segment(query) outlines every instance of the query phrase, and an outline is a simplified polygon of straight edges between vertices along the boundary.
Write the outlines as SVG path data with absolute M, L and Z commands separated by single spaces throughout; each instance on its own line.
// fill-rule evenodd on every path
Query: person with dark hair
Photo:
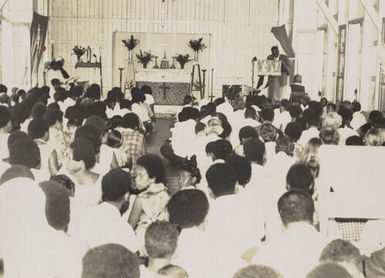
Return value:
M 75 191 L 75 183 L 67 176 L 63 174 L 58 174 L 60 175 L 51 176 L 50 179 L 51 180 L 56 182 L 62 186 L 67 190 L 70 197 L 74 197 Z
M 345 141 L 345 145 L 348 146 L 364 146 L 365 144 L 363 140 L 360 136 L 356 135 L 348 137 Z
M 208 266 L 207 262 L 212 258 L 208 253 L 208 247 L 207 236 L 205 232 L 205 228 L 206 224 L 205 220 L 209 210 L 209 202 L 204 192 L 197 189 L 189 189 L 187 190 L 181 190 L 172 196 L 167 205 L 167 209 L 170 223 L 177 225 L 181 230 L 178 240 L 178 245 L 176 255 L 174 259 L 174 263 L 181 266 L 193 277 L 203 277 L 207 276 L 207 269 L 201 266 Z
M 189 278 L 189 276 L 185 269 L 180 266 L 171 264 L 170 264 L 168 265 L 167 265 L 158 270 L 157 273 L 158 277 L 179 278 Z
M 9 152 L 9 163 L 12 165 L 21 165 L 25 166 L 31 170 L 38 181 L 46 179 L 47 173 L 43 173 L 39 171 L 41 159 L 40 158 L 40 153 L 38 145 L 29 137 L 23 137 L 13 141 L 10 145 Z
M 234 274 L 233 278 L 282 278 L 283 276 L 274 269 L 270 267 L 263 265 L 250 265 L 248 266 L 243 268 L 239 270 Z
M 132 112 L 138 115 L 139 118 L 141 123 L 141 127 L 143 125 L 144 130 L 146 133 L 150 133 L 152 131 L 150 130 L 151 122 L 152 112 L 147 105 L 144 104 L 146 98 L 142 91 L 139 88 L 135 87 L 131 89 L 132 102 L 131 109 Z
M 315 112 L 310 108 L 304 110 L 303 115 L 303 119 L 305 126 L 305 130 L 302 131 L 302 134 L 298 142 L 300 145 L 305 146 L 311 138 L 316 138 L 319 136 L 319 132 L 318 128 L 319 124 L 319 118 Z
M 111 243 L 96 247 L 88 251 L 82 260 L 83 268 L 81 278 L 103 278 L 107 277 L 114 278 L 140 278 L 139 261 L 137 256 L 121 245 Z
M 140 248 L 133 230 L 130 224 L 122 216 L 128 208 L 129 192 L 131 188 L 131 175 L 120 168 L 110 170 L 102 179 L 101 183 L 102 191 L 102 202 L 95 206 L 86 209 L 82 214 L 77 225 L 71 226 L 71 233 L 84 240 L 90 248 L 109 243 L 120 244 L 135 254 Z
M 77 138 L 70 144 L 70 151 L 69 160 L 66 166 L 70 179 L 74 181 L 75 185 L 75 191 L 74 202 L 75 206 L 82 208 L 98 204 L 101 199 L 102 192 L 100 184 L 98 181 L 101 176 L 91 170 L 95 163 L 95 150 L 92 144 L 89 140 L 82 138 Z
M 324 249 L 321 254 L 320 259 L 319 258 L 320 263 L 325 262 L 330 262 L 337 263 L 345 267 L 348 272 L 354 277 L 362 277 L 362 268 L 363 258 L 360 253 L 359 249 L 349 241 L 340 239 L 337 239 L 330 242 Z M 371 277 L 370 275 L 366 277 Z
M 180 189 L 182 190 L 195 188 L 197 184 L 199 184 L 201 180 L 201 174 L 199 169 L 197 166 L 196 156 L 194 155 L 189 159 L 184 159 L 181 163 L 177 165 L 178 173 L 178 184 Z
M 302 130 L 301 125 L 297 122 L 292 122 L 288 123 L 285 129 L 285 135 L 287 135 L 294 143 L 294 145 L 293 156 L 297 158 L 301 155 L 303 147 L 301 144 L 297 143 L 300 139 L 302 135 Z
M 248 126 L 244 126 L 246 127 L 242 127 L 239 131 L 239 138 L 241 145 L 245 143 L 247 140 L 252 139 L 258 139 L 258 135 L 259 136 L 257 131 L 255 128 Z
M 278 202 L 278 209 L 284 228 L 284 232 L 267 243 L 258 250 L 251 263 L 263 264 L 271 267 L 288 277 L 304 277 L 312 268 L 318 264 L 319 257 L 327 242 L 320 234 L 313 225 L 314 203 L 310 194 L 304 191 L 293 189 L 282 195 Z M 300 268 L 292 266 L 301 262 Z
M 222 196 L 234 194 L 235 190 L 235 187 L 237 179 L 235 169 L 223 163 L 216 163 L 210 167 L 206 173 L 206 179 L 209 187 L 211 191 L 212 197 L 215 199 Z
M 228 140 L 220 139 L 213 142 L 210 142 L 211 146 L 210 150 L 208 153 L 206 148 L 206 153 L 211 157 L 212 161 L 213 164 L 218 163 L 223 163 L 231 156 L 233 149 L 231 144 Z
M 134 229 L 139 242 L 143 247 L 145 232 L 148 226 L 153 222 L 157 220 L 165 220 L 166 216 L 164 212 L 167 203 L 169 199 L 169 195 L 167 191 L 167 187 L 164 185 L 165 173 L 165 166 L 163 160 L 158 156 L 154 154 L 148 154 L 140 157 L 137 161 L 136 176 L 134 177 L 135 181 L 135 188 L 140 191 L 133 204 L 132 210 L 131 210 L 128 221 Z
M 357 276 L 352 276 L 347 270 L 346 268 L 339 264 L 331 262 L 326 262 L 320 264 L 310 271 L 306 276 L 306 278 L 320 278 L 329 277 L 348 278 L 352 278 Z
M 94 100 L 100 100 L 101 96 L 101 89 L 99 85 L 95 83 L 93 83 L 87 88 L 84 94 L 84 96 Z
M 141 267 L 141 274 L 144 277 L 157 273 L 158 270 L 165 266 L 170 264 L 175 251 L 177 247 L 179 232 L 176 225 L 170 223 L 165 221 L 156 221 L 151 224 L 147 229 L 145 235 L 145 248 L 147 252 L 149 258 L 149 262 L 147 268 Z
M 225 163 L 236 171 L 236 178 L 237 182 L 235 192 L 238 193 L 250 182 L 251 176 L 251 164 L 249 160 L 248 160 L 244 157 L 234 154 L 227 159 Z
M 46 181 L 39 184 L 45 195 L 46 199 L 45 209 L 47 220 L 49 225 L 56 230 L 61 231 L 67 232 L 68 227 L 70 219 L 70 196 L 67 190 L 55 181 Z
M 338 128 L 338 132 L 340 137 L 339 144 L 341 145 L 345 145 L 346 139 L 351 136 L 358 136 L 358 133 L 352 128 L 351 123 L 351 122 L 353 118 L 353 111 L 349 109 L 344 107 L 340 107 L 338 113 L 342 118 L 342 124 L 340 128 Z
M 40 167 L 42 171 L 44 171 L 50 175 L 56 175 L 59 168 L 57 157 L 57 153 L 55 149 L 48 143 L 49 137 L 49 129 L 47 124 L 45 120 L 41 118 L 38 118 L 31 121 L 28 126 L 28 133 L 31 138 L 35 141 L 39 148 L 40 152 L 41 159 L 41 163 Z
M 311 170 L 308 166 L 301 164 L 296 164 L 291 167 L 287 173 L 286 180 L 286 186 L 287 190 L 298 189 L 308 193 L 313 196 L 314 190 L 314 178 L 312 174 Z
M 146 140 L 143 134 L 139 132 L 139 118 L 136 114 L 132 113 L 128 113 L 122 118 L 121 125 L 123 130 L 118 130 L 121 132 L 123 140 L 121 145 L 120 150 L 126 153 L 127 157 L 131 160 L 132 166 L 130 170 L 134 177 L 136 172 L 137 159 L 142 155 L 146 154 L 147 150 L 146 149 Z
M 42 118 L 45 120 L 49 127 L 49 141 L 50 145 L 55 147 L 57 153 L 57 157 L 58 165 L 63 165 L 63 161 L 65 156 L 66 150 L 66 145 L 64 140 L 63 123 L 63 112 L 59 110 L 53 109 L 47 109 Z
M 9 108 L 2 106 L 0 106 L 0 142 L 1 146 L 6 146 L 6 143 L 8 140 L 9 135 L 12 129 L 11 114 L 11 112 Z M 8 157 L 9 155 L 8 149 L 4 147 L 0 147 L 0 160 L 1 160 Z
M 265 151 L 266 151 L 264 143 L 258 139 L 250 139 L 243 144 L 245 158 L 249 160 L 252 164 L 253 169 L 253 165 L 258 165 L 262 166 L 265 164 L 266 160 Z

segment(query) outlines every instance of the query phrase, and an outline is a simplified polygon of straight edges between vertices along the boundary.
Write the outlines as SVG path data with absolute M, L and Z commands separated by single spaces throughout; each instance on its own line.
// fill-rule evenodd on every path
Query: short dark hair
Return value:
M 83 268 L 81 278 L 103 278 L 107 277 L 116 278 L 140 278 L 139 261 L 137 256 L 124 247 L 118 244 L 114 244 L 110 243 L 96 247 L 88 251 L 83 258 L 82 261 Z
M 60 175 L 55 175 L 50 177 L 50 180 L 52 180 L 56 182 L 62 186 L 69 192 L 70 196 L 74 196 L 75 187 L 75 183 L 67 176 L 63 174 L 58 174 Z
M 225 160 L 229 158 L 233 150 L 232 146 L 230 142 L 224 139 L 220 139 L 213 142 L 213 153 L 216 159 L 221 159 Z
M 255 119 L 257 115 L 256 110 L 252 107 L 246 107 L 244 114 L 245 119 L 246 118 L 250 118 Z
M 199 110 L 195 108 L 191 107 L 184 107 L 180 113 L 178 115 L 178 120 L 182 122 L 190 119 L 195 120 L 199 118 Z
M 126 193 L 130 191 L 131 185 L 131 174 L 119 168 L 114 168 L 116 169 L 111 169 L 108 173 L 104 175 L 101 182 L 102 186 L 102 196 L 104 201 L 111 201 L 116 202 L 123 198 Z
M 181 229 L 188 228 L 200 225 L 205 219 L 207 215 L 209 208 L 209 203 L 207 198 L 205 194 L 201 190 L 195 189 L 189 189 L 185 190 L 182 190 L 173 195 L 169 201 L 167 205 L 167 209 L 169 214 L 169 222 L 178 225 Z
M 292 105 L 289 110 L 289 113 L 292 118 L 298 118 L 302 113 L 302 108 L 298 105 Z
M 75 140 L 71 143 L 70 148 L 72 149 L 73 153 L 73 160 L 78 161 L 83 161 L 86 169 L 90 169 L 94 166 L 96 161 L 95 156 L 95 150 L 90 141 L 86 139 L 82 138 L 75 138 Z
M 263 121 L 270 121 L 272 122 L 274 118 L 274 113 L 273 109 L 269 108 L 263 108 L 260 113 L 261 118 L 262 116 Z
M 279 273 L 274 269 L 268 266 L 262 265 L 250 265 L 243 268 L 242 268 L 236 272 L 233 278 L 282 278 L 282 275 Z
M 302 134 L 302 129 L 300 125 L 296 122 L 292 122 L 288 123 L 285 129 L 285 134 L 289 136 L 294 142 L 297 142 L 300 138 Z
M 146 101 L 144 100 L 146 99 L 144 94 L 139 88 L 135 87 L 133 88 L 132 88 L 131 92 L 132 98 L 131 102 L 134 103 L 138 103 Z
M 361 111 L 361 105 L 358 101 L 354 100 L 352 103 L 352 106 L 353 112 L 357 112 Z
M 201 131 L 205 130 L 206 126 L 205 124 L 201 122 L 197 122 L 195 126 L 195 134 L 197 134 Z
M 286 226 L 291 223 L 298 222 L 306 221 L 312 223 L 313 219 L 314 209 L 314 203 L 312 198 L 310 194 L 302 190 L 292 189 L 285 193 L 281 196 L 278 202 L 278 208 L 282 222 Z
M 287 111 L 289 111 L 290 107 L 290 101 L 286 99 L 283 99 L 280 104 L 281 108 L 282 107 Z
M 102 117 L 94 115 L 91 115 L 86 119 L 84 124 L 85 126 L 88 125 L 95 127 L 95 129 L 99 132 L 99 136 L 100 136 L 105 133 L 106 127 L 106 123 Z
M 135 130 L 139 128 L 139 122 L 140 124 L 139 117 L 134 113 L 128 113 L 124 115 L 121 121 L 121 124 L 123 128 L 128 128 L 133 129 Z
M 85 93 L 85 97 L 88 97 L 95 100 L 99 100 L 101 96 L 101 89 L 99 85 L 95 83 L 93 83 L 87 88 Z
M 17 130 L 11 132 L 8 137 L 7 144 L 8 150 L 10 150 L 12 144 L 17 140 L 25 137 L 30 138 L 28 134 L 23 131 Z
M 251 139 L 247 141 L 243 144 L 243 145 L 245 157 L 247 159 L 251 162 L 256 162 L 259 164 L 263 164 L 264 157 L 265 153 L 265 144 L 261 141 L 258 139 Z
M 350 146 L 348 145 L 353 146 L 361 146 L 365 145 L 362 137 L 361 137 L 357 135 L 353 135 L 353 136 L 348 137 L 345 142 L 345 145 Z
M 14 140 L 10 146 L 9 153 L 9 161 L 12 166 L 16 164 L 25 166 L 29 168 L 35 168 L 39 165 L 41 161 L 40 152 L 39 148 L 32 138 L 28 137 L 24 137 Z
M 0 128 L 2 128 L 6 126 L 11 120 L 11 113 L 9 108 L 4 106 L 0 106 Z
M 150 258 L 166 258 L 172 256 L 176 250 L 179 233 L 177 226 L 168 222 L 164 221 L 157 221 L 150 224 L 147 229 L 145 233 L 145 246 L 147 253 Z
M 241 156 L 237 155 L 234 154 L 227 159 L 226 164 L 227 165 L 228 165 L 235 170 L 236 174 L 236 178 L 239 185 L 245 186 L 250 180 L 251 176 L 251 165 L 250 161 L 245 158 Z
M 36 118 L 36 119 L 31 120 L 28 126 L 28 135 L 33 139 L 38 139 L 44 137 L 45 133 L 48 132 L 49 129 L 48 125 L 44 119 L 40 118 Z
M 88 140 L 92 145 L 94 149 L 95 153 L 100 153 L 101 141 L 100 135 L 98 131 L 94 126 L 90 125 L 86 125 L 79 128 L 75 131 L 75 135 L 74 138 L 76 139 L 80 139 L 80 138 Z
M 33 119 L 38 118 L 42 118 L 44 114 L 47 110 L 47 106 L 40 102 L 37 102 L 32 108 L 31 112 L 31 116 Z
M 348 278 L 353 278 L 353 277 L 344 267 L 339 264 L 330 262 L 326 262 L 320 264 L 312 270 L 307 274 L 306 278 L 322 278 L 329 277 Z
M 233 194 L 235 189 L 237 178 L 235 169 L 223 163 L 217 163 L 209 167 L 206 173 L 206 179 L 209 187 L 213 193 L 215 197 L 219 197 L 224 195 Z
M 34 176 L 30 169 L 27 167 L 23 165 L 13 165 L 6 170 L 5 170 L 0 179 L 0 185 L 10 180 L 21 177 L 26 178 L 28 178 L 34 180 Z
M 241 143 L 242 141 L 242 139 L 249 139 L 253 138 L 257 139 L 258 137 L 258 133 L 256 129 L 250 126 L 243 126 L 239 131 L 239 139 Z
M 338 114 L 342 117 L 342 121 L 343 125 L 350 123 L 353 117 L 353 111 L 349 109 L 344 107 L 340 107 L 339 111 L 338 109 Z
M 47 110 L 44 114 L 42 118 L 45 119 L 49 127 L 53 126 L 57 121 L 61 123 L 63 122 L 63 112 L 59 110 L 53 109 L 47 109 Z
M 286 180 L 287 186 L 291 189 L 295 189 L 302 190 L 309 193 L 309 194 L 313 194 L 314 178 L 311 171 L 310 167 L 307 166 L 302 164 L 296 164 L 292 166 L 291 166 L 286 176 Z
M 70 220 L 70 196 L 68 190 L 67 190 L 57 182 L 50 180 L 51 181 L 46 181 L 39 184 L 45 194 L 46 198 L 46 202 L 45 207 L 46 217 L 50 226 L 57 230 L 61 230 L 66 231 Z
M 323 250 L 320 257 L 320 262 L 324 262 L 328 261 L 337 263 L 344 262 L 352 263 L 357 266 L 361 261 L 361 255 L 359 249 L 354 245 L 350 241 L 341 239 L 335 239 L 328 244 Z
M 146 169 L 149 178 L 155 178 L 155 183 L 159 183 L 164 181 L 165 175 L 165 166 L 163 161 L 162 158 L 157 155 L 153 154 L 146 154 L 138 158 L 137 163 L 138 166 L 141 166 Z

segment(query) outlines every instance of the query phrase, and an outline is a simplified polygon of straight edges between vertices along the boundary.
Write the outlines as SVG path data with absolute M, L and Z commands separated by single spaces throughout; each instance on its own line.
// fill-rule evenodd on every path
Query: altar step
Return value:
M 156 118 L 173 118 L 175 115 L 178 110 L 179 112 L 182 106 L 183 105 L 154 105 L 154 110 Z

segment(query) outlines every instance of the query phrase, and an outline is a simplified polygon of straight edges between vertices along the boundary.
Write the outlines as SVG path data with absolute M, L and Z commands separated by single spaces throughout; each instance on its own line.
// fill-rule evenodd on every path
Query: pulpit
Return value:
M 135 78 L 136 86 L 139 87 L 146 85 L 150 86 L 152 88 L 155 101 L 156 104 L 171 105 L 182 105 L 184 97 L 190 93 L 190 88 L 191 74 L 189 71 L 178 69 L 137 69 L 135 73 Z

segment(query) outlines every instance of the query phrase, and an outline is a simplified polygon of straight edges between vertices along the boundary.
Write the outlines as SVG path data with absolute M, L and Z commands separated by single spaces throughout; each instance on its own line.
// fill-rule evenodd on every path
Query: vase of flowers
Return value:
M 140 50 L 139 54 L 136 54 L 137 60 L 138 58 L 138 63 L 141 63 L 143 66 L 143 68 L 147 68 L 148 63 L 151 61 L 154 56 L 152 55 L 150 51 L 144 51 Z
M 181 69 L 184 69 L 185 64 L 191 61 L 189 54 L 181 55 L 183 54 L 177 54 L 177 56 L 175 56 L 176 61 L 180 64 Z
M 81 62 L 81 56 L 84 55 L 85 51 L 86 53 L 86 48 L 82 47 L 83 46 L 78 46 L 76 45 L 73 49 L 73 51 L 77 58 L 77 62 Z
M 188 45 L 194 52 L 194 61 L 199 61 L 199 52 L 204 50 L 204 49 L 208 47 L 203 43 L 202 44 L 203 38 L 199 38 L 198 40 L 190 40 Z
M 133 49 L 138 45 L 140 41 L 139 40 L 134 38 L 132 34 L 129 39 L 123 40 L 122 41 L 127 49 L 128 49 L 128 58 L 129 60 L 133 60 Z

